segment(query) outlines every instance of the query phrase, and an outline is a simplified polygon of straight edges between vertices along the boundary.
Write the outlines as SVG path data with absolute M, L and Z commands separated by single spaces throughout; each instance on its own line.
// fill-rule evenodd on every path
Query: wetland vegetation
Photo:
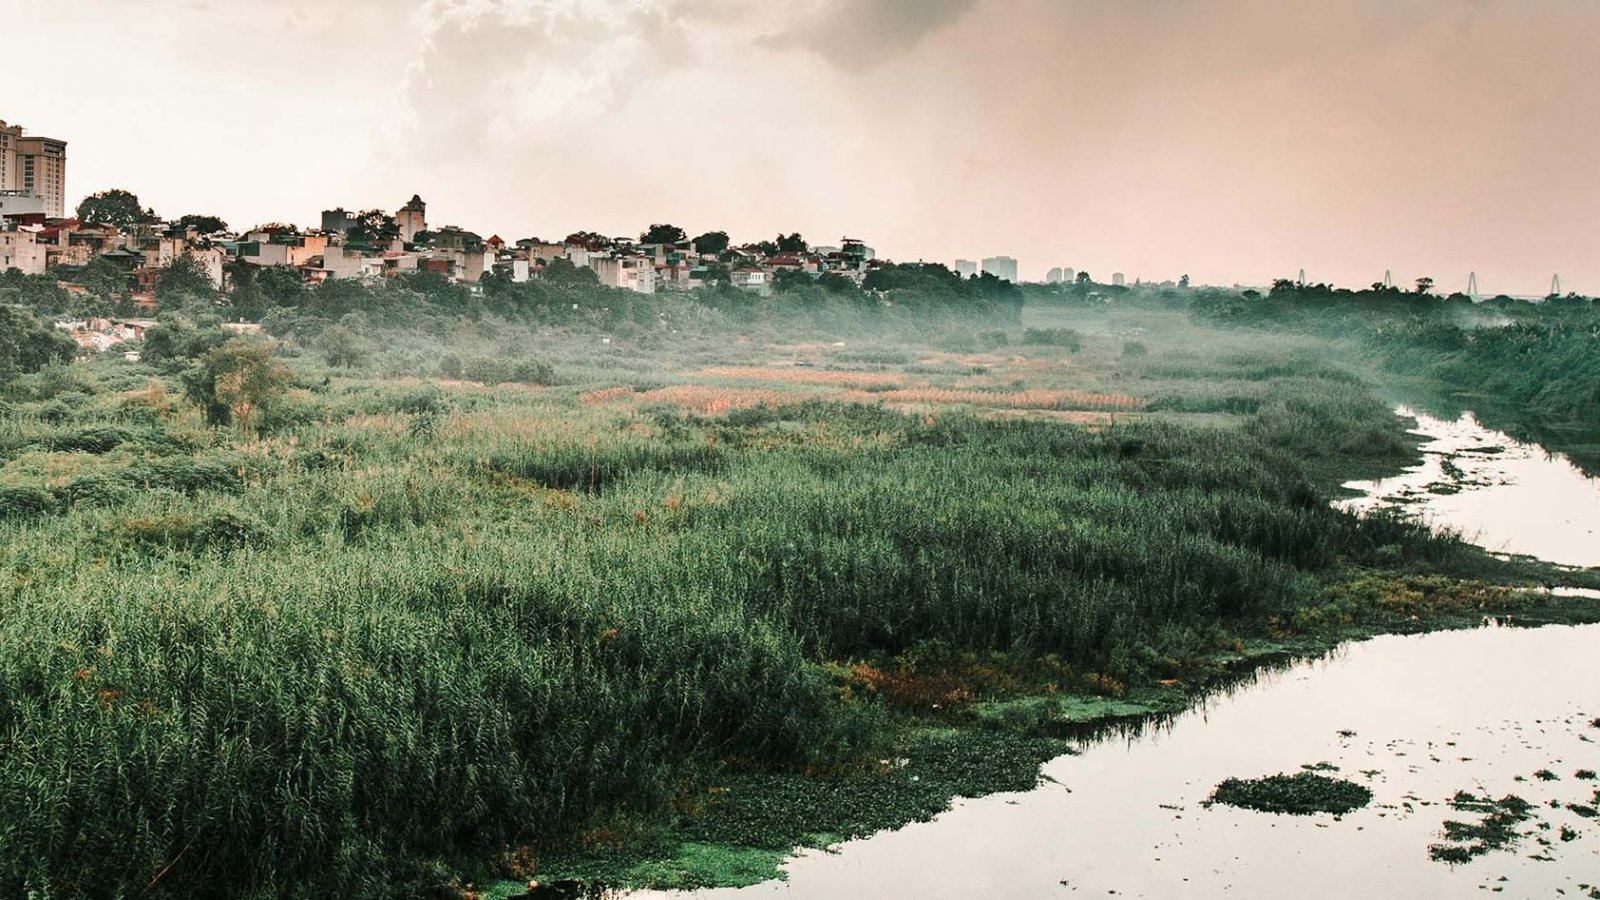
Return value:
M 1392 472 L 1414 459 L 1415 443 L 1380 392 L 1382 372 L 1404 369 L 1397 351 L 1352 358 L 1320 328 L 1294 324 L 1269 343 L 1223 308 L 1248 298 L 1150 293 L 1112 304 L 951 280 L 941 267 L 897 267 L 870 293 L 804 285 L 764 303 L 732 290 L 647 298 L 570 279 L 472 292 L 420 275 L 381 288 L 257 286 L 239 298 L 176 300 L 131 362 L 114 353 L 66 366 L 35 353 L 4 383 L 0 416 L 0 708 L 0 892 L 21 896 L 406 896 L 549 879 L 676 886 L 759 881 L 790 851 L 933 816 L 954 796 L 1027 788 L 1073 728 L 1179 710 L 1241 669 L 1382 631 L 1465 625 L 1508 611 L 1531 621 L 1600 620 L 1600 608 L 1521 589 L 1537 582 L 1596 586 L 1595 575 L 1493 556 L 1452 535 L 1389 514 L 1355 515 L 1328 506 L 1340 481 Z M 6 299 L 48 314 L 71 299 L 11 278 Z M 271 338 L 232 337 L 217 313 L 259 316 Z M 1434 360 L 1427 376 L 1458 387 Z

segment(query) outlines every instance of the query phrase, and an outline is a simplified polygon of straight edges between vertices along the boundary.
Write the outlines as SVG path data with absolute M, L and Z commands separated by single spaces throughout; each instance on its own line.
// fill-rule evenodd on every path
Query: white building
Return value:
M 982 271 L 986 274 L 991 274 L 998 278 L 1009 281 L 1014 283 L 1018 281 L 1018 265 L 1016 260 L 1008 256 L 997 256 L 982 260 Z
M 14 268 L 26 275 L 37 275 L 44 274 L 46 267 L 47 251 L 45 246 L 37 243 L 37 236 L 34 231 L 27 229 L 0 231 L 0 273 Z
M 66 142 L 51 138 L 26 135 L 23 128 L 0 121 L 0 191 L 19 191 L 43 200 L 46 216 L 63 217 L 65 208 L 65 192 Z
M 963 259 L 957 259 L 954 264 L 954 272 L 963 278 L 975 277 L 978 273 L 978 265 L 975 261 Z
M 1125 286 L 1125 273 L 1117 272 L 1112 274 L 1112 284 L 1115 286 Z
M 0 190 L 0 218 L 8 216 L 48 214 L 44 200 L 28 192 L 17 190 Z

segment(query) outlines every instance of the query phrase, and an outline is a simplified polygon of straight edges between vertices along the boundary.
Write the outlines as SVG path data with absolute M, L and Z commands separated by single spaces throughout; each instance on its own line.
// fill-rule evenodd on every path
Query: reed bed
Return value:
M 930 645 L 1030 660 L 1052 655 L 1067 670 L 1128 679 L 1217 623 L 1254 624 L 1318 608 L 1321 578 L 1347 564 L 1443 567 L 1465 551 L 1413 524 L 1333 511 L 1302 465 L 1306 446 L 1353 456 L 1396 429 L 1383 403 L 1317 378 L 1279 384 L 1241 428 L 1207 429 L 1112 421 L 1091 429 L 1024 419 L 1000 421 L 955 410 L 912 416 L 884 407 L 898 392 L 811 391 L 681 385 L 572 392 L 436 388 L 360 381 L 331 385 L 269 435 L 249 442 L 194 428 L 182 408 L 130 410 L 113 390 L 86 393 L 62 414 L 39 398 L 0 410 L 0 771 L 0 894 L 7 896 L 414 896 L 518 847 L 561 849 L 598 822 L 660 813 L 695 773 L 726 765 L 776 773 L 857 762 L 877 738 L 881 710 L 842 697 L 833 666 Z M 998 393 L 926 389 L 903 400 L 1025 411 L 1118 413 L 1138 406 L 1131 397 L 1047 389 Z

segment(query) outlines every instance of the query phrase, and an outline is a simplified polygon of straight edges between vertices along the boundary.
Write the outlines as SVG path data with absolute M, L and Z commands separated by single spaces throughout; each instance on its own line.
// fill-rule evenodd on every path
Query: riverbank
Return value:
M 532 350 L 550 346 L 558 385 L 430 383 L 330 368 L 290 355 L 292 386 L 245 431 L 210 427 L 173 375 L 118 359 L 19 380 L 0 421 L 0 535 L 12 552 L 0 566 L 2 754 L 35 762 L 0 772 L 0 816 L 13 831 L 0 852 L 0 885 L 18 892 L 63 884 L 158 885 L 155 894 L 192 897 L 298 890 L 382 897 L 529 873 L 660 884 L 757 877 L 793 848 L 935 814 L 953 796 L 1028 784 L 1070 726 L 1176 708 L 1250 659 L 1296 653 L 1294 642 L 1364 626 L 1367 605 L 1352 576 L 1518 581 L 1536 571 L 1390 516 L 1356 517 L 1326 505 L 1338 480 L 1396 471 L 1414 458 L 1415 440 L 1359 376 L 1290 345 L 1269 350 L 1175 321 L 1134 334 L 1029 323 L 974 350 L 947 334 L 856 346 L 770 335 L 687 337 L 669 353 L 578 334 L 527 335 Z
M 1487 623 L 1521 626 L 1600 624 L 1600 603 L 1551 597 L 1547 592 L 1432 577 L 1401 577 L 1365 572 L 1330 586 L 1331 603 L 1317 614 L 1292 622 L 1268 622 L 1265 633 L 1217 636 L 1217 646 L 1192 657 L 1167 659 L 1152 677 L 1129 684 L 1107 684 L 1101 693 L 1071 692 L 971 659 L 934 661 L 902 658 L 884 666 L 894 672 L 894 696 L 877 695 L 898 712 L 884 758 L 861 770 L 844 773 L 775 774 L 728 771 L 695 779 L 673 805 L 676 815 L 664 822 L 597 828 L 581 851 L 540 860 L 529 851 L 523 873 L 555 890 L 596 892 L 623 887 L 674 890 L 748 886 L 782 876 L 784 862 L 807 847 L 817 849 L 930 819 L 948 809 L 952 800 L 1038 787 L 1041 765 L 1107 733 L 1130 734 L 1153 728 L 1269 672 L 1323 657 L 1343 646 L 1377 637 L 1477 628 Z M 492 886 L 484 896 L 519 896 L 526 892 L 521 881 Z M 994 690 L 998 681 L 1013 685 L 1010 694 Z

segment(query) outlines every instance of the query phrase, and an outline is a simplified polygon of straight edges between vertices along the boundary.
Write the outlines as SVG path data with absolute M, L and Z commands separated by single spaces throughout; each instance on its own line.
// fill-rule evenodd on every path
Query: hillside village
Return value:
M 734 246 L 721 231 L 690 239 L 680 228 L 658 225 L 638 237 L 615 237 L 582 230 L 555 241 L 532 237 L 509 241 L 495 234 L 487 237 L 457 226 L 430 227 L 424 200 L 415 195 L 392 214 L 373 209 L 356 215 L 341 209 L 323 211 L 318 229 L 271 223 L 244 231 L 204 231 L 189 220 L 144 221 L 122 226 L 77 217 L 57 218 L 36 210 L 0 216 L 0 271 L 16 269 L 25 275 L 54 274 L 67 291 L 86 292 L 83 275 L 92 265 L 111 266 L 131 279 L 131 303 L 139 313 L 153 313 L 158 307 L 156 289 L 164 271 L 183 257 L 218 290 L 227 291 L 234 279 L 262 269 L 281 268 L 311 285 L 332 279 L 378 280 L 423 271 L 466 285 L 479 285 L 485 277 L 502 277 L 518 283 L 539 278 L 552 264 L 590 269 L 600 284 L 644 294 L 691 290 L 720 282 L 764 296 L 786 272 L 817 279 L 830 274 L 859 285 L 869 271 L 880 264 L 873 249 L 860 240 L 846 237 L 835 246 L 810 246 L 798 235 Z

